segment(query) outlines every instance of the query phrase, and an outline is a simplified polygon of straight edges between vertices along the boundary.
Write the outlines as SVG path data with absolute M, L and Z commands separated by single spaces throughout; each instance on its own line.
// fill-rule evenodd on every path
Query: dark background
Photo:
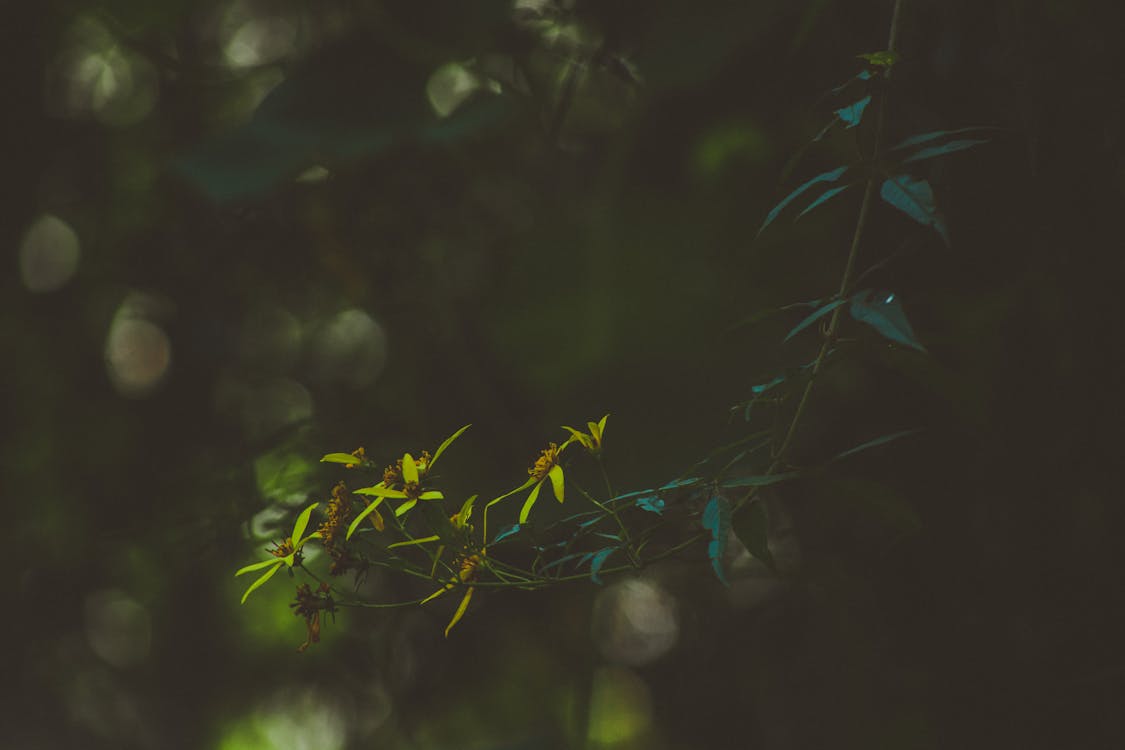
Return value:
M 286 606 L 293 590 L 278 579 L 240 608 L 235 568 L 255 559 L 292 507 L 323 497 L 340 473 L 316 462 L 322 453 L 364 445 L 380 461 L 433 445 L 465 422 L 475 423 L 445 459 L 453 497 L 506 491 L 559 427 L 611 414 L 605 451 L 619 491 L 661 484 L 746 427 L 728 412 L 757 383 L 816 354 L 814 334 L 780 345 L 799 312 L 738 326 L 756 310 L 829 295 L 837 287 L 859 201 L 854 190 L 794 225 L 786 219 L 755 240 L 762 217 L 791 184 L 856 157 L 855 134 L 839 133 L 790 163 L 833 108 L 821 95 L 859 70 L 855 55 L 885 48 L 892 2 L 740 2 L 412 3 L 99 0 L 8 4 L 2 33 L 6 88 L 2 237 L 10 270 L 0 277 L 0 475 L 7 552 L 3 748 L 479 748 L 1120 747 L 1125 744 L 1119 527 L 1122 388 L 1123 54 L 1115 2 L 906 0 L 888 122 L 890 138 L 963 125 L 1000 126 L 990 145 L 922 166 L 950 226 L 951 248 L 886 206 L 877 206 L 859 258 L 861 270 L 893 255 L 867 282 L 897 292 L 930 356 L 884 346 L 867 330 L 816 390 L 793 456 L 809 463 L 879 434 L 917 426 L 926 431 L 771 494 L 783 581 L 740 557 L 728 591 L 712 576 L 702 547 L 627 582 L 480 596 L 449 641 L 440 637 L 451 607 L 341 613 L 315 649 L 293 653 L 305 630 Z M 501 96 L 478 95 L 444 119 L 441 66 L 472 60 L 503 84 Z M 613 609 L 631 595 L 645 625 Z M 405 594 L 380 578 L 376 598 Z

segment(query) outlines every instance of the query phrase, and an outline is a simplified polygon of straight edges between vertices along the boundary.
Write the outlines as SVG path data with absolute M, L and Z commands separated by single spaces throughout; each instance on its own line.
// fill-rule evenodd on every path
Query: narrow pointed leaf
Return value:
M 320 503 L 313 503 L 302 511 L 297 518 L 294 525 L 291 538 L 294 544 L 300 542 L 303 534 L 308 525 L 312 512 Z
M 892 294 L 882 294 L 875 296 L 871 290 L 864 290 L 853 296 L 850 307 L 850 313 L 853 318 L 870 326 L 887 339 L 910 347 L 922 352 L 927 351 L 917 340 L 896 295 Z
M 403 455 L 402 464 L 402 474 L 404 482 L 411 483 L 418 483 L 419 477 L 417 465 L 409 452 Z
M 840 167 L 840 168 L 819 174 L 802 184 L 771 209 L 759 230 L 759 234 L 793 201 L 816 184 L 836 181 L 847 172 L 848 167 Z
M 834 300 L 815 311 L 804 319 L 788 333 L 784 340 L 787 341 L 797 334 L 811 325 L 846 302 L 848 300 Z M 785 378 L 775 378 L 767 387 L 771 387 L 783 381 Z M 756 386 L 752 389 L 755 393 L 762 392 L 753 389 L 761 388 L 765 391 L 766 387 Z
M 711 532 L 712 538 L 708 548 L 708 555 L 712 566 L 717 576 L 722 583 L 729 586 L 723 567 L 723 557 L 725 553 L 731 521 L 731 511 L 729 502 L 723 496 L 716 494 L 708 502 L 704 509 L 702 520 L 703 527 Z
M 399 490 L 391 489 L 380 483 L 370 487 L 357 489 L 352 493 L 354 494 L 387 498 L 402 499 L 406 498 L 406 494 Z
M 417 503 L 416 499 L 410 499 L 396 508 L 395 513 L 395 517 L 400 517 L 414 508 Z
M 357 465 L 362 463 L 362 459 L 358 458 L 352 454 L 344 453 L 328 453 L 319 460 L 322 462 L 336 463 L 350 465 Z
M 740 542 L 744 545 L 751 555 L 765 564 L 772 570 L 776 570 L 776 566 L 768 545 L 768 513 L 765 505 L 761 500 L 757 500 L 744 507 L 736 514 L 732 520 L 733 529 Z
M 363 520 L 376 510 L 383 501 L 384 497 L 379 497 L 370 504 L 354 518 L 350 524 L 346 534 L 346 541 L 350 539 Z
M 906 174 L 899 174 L 884 181 L 880 191 L 881 198 L 890 205 L 901 211 L 920 224 L 933 228 L 939 235 L 948 247 L 950 243 L 947 228 L 936 207 L 932 188 L 926 180 L 918 179 Z
M 519 515 L 519 523 L 522 524 L 526 523 L 530 512 L 537 499 L 542 485 L 541 481 L 535 484 L 524 504 Z
M 456 516 L 455 526 L 462 527 L 466 526 L 471 517 L 474 504 L 479 495 L 474 494 L 464 502 Z
M 779 483 L 799 477 L 799 472 L 787 472 L 777 474 L 753 476 L 744 476 L 722 481 L 722 486 L 726 488 L 743 487 L 756 487 L 767 486 Z
M 908 148 L 944 138 L 949 136 L 960 135 L 966 133 L 985 131 L 994 131 L 999 129 L 993 126 L 975 126 L 949 130 L 945 130 L 933 131 L 908 137 L 891 148 L 891 150 L 897 150 Z
M 486 509 L 504 499 L 520 492 L 529 487 L 537 481 L 533 478 L 530 478 L 518 487 L 490 501 L 486 505 Z
M 427 468 L 427 471 L 432 468 L 444 451 L 459 437 L 468 429 L 472 426 L 468 424 L 458 430 L 441 443 L 434 453 Z
M 453 588 L 453 584 L 446 584 L 444 587 L 434 592 L 419 603 L 421 606 L 441 596 Z
M 239 569 L 234 575 L 237 577 L 249 572 L 262 569 L 271 565 L 281 564 L 278 558 L 272 558 L 245 566 Z
M 466 592 L 461 601 L 451 620 L 444 631 L 445 637 L 448 638 L 450 632 L 455 625 L 461 620 L 467 609 L 474 591 L 474 587 L 469 587 Z
M 564 500 L 564 476 L 562 468 L 556 464 L 549 470 L 548 475 L 551 481 L 555 497 L 561 504 Z
M 497 534 L 494 538 L 492 543 L 495 544 L 518 533 L 524 527 L 520 524 L 512 524 L 511 526 Z
M 675 489 L 698 484 L 701 480 L 695 477 L 686 478 L 675 480 L 660 487 L 661 490 Z
M 282 561 L 278 560 L 274 566 L 250 585 L 242 596 L 240 603 L 244 604 L 248 597 L 252 592 L 266 583 L 282 566 Z
M 665 506 L 665 501 L 656 495 L 648 495 L 635 500 L 635 505 L 643 510 L 654 513 L 659 515 L 663 513 Z
M 978 145 L 989 143 L 985 140 L 971 139 L 952 141 L 941 145 L 921 149 L 902 160 L 903 163 L 917 162 L 972 148 Z
M 868 95 L 855 102 L 835 111 L 838 118 L 844 123 L 846 128 L 850 129 L 859 125 L 862 119 L 864 112 L 872 97 Z
M 600 571 L 604 564 L 611 555 L 620 548 L 614 547 L 608 547 L 600 550 L 592 556 L 590 573 L 591 579 L 595 584 L 602 585 L 603 582 L 599 576 Z
M 878 437 L 856 446 L 839 454 L 832 459 L 834 461 L 857 454 L 866 450 L 886 444 L 891 442 L 920 432 L 922 428 L 915 428 Z
M 848 189 L 851 185 L 846 185 L 838 187 L 832 188 L 823 193 L 798 214 L 793 220 L 796 221 L 813 210 L 817 207 L 825 203 L 832 198 Z
M 386 549 L 391 549 L 409 546 L 414 546 L 440 540 L 439 535 L 433 535 L 433 536 L 398 542 L 388 545 Z

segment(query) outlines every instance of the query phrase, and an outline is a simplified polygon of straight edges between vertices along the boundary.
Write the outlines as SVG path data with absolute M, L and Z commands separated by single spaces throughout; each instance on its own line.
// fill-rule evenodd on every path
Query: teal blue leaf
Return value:
M 849 86 L 858 81 L 866 81 L 872 79 L 872 74 L 869 70 L 864 69 L 855 76 L 842 84 L 832 89 L 832 93 L 841 93 Z
M 764 502 L 759 499 L 742 508 L 732 519 L 732 523 L 735 535 L 752 555 L 773 570 L 777 569 L 768 544 L 768 531 L 769 523 L 768 512 Z
M 872 439 L 843 452 L 834 457 L 833 461 L 854 455 L 863 451 L 886 444 L 904 437 L 912 435 L 921 431 L 920 427 L 907 430 L 901 431 Z
M 559 558 L 547 564 L 540 568 L 541 573 L 562 565 L 573 560 L 584 557 L 583 553 L 572 553 Z M 585 554 L 587 560 L 591 555 Z
M 785 473 L 751 476 L 747 476 L 724 480 L 721 484 L 724 488 L 747 487 L 756 487 L 767 486 L 787 481 L 799 477 L 799 472 L 785 472 Z
M 824 192 L 804 209 L 795 217 L 794 221 L 798 220 L 805 215 L 817 207 L 825 203 L 832 198 L 848 189 L 851 185 L 845 185 L 838 187 L 832 188 Z
M 494 544 L 500 542 L 505 539 L 511 537 L 520 532 L 524 525 L 518 524 L 512 524 L 512 525 L 500 532 L 494 537 L 493 542 Z
M 937 209 L 932 189 L 926 180 L 918 179 L 906 174 L 900 174 L 887 179 L 881 187 L 880 195 L 885 202 L 901 211 L 922 225 L 932 227 L 941 237 L 947 246 L 950 244 L 947 228 Z
M 855 102 L 835 111 L 838 118 L 844 123 L 846 128 L 850 129 L 859 125 L 862 120 L 863 114 L 872 97 L 868 95 Z
M 635 505 L 643 510 L 658 514 L 662 514 L 665 507 L 665 501 L 657 495 L 649 495 L 636 499 Z
M 979 132 L 985 130 L 998 130 L 993 126 L 975 126 L 949 130 L 942 130 L 929 132 L 912 136 L 907 138 L 893 146 L 891 150 L 897 150 L 916 146 L 950 136 L 973 132 Z
M 952 141 L 942 145 L 925 148 L 918 151 L 903 159 L 902 163 L 917 162 L 972 148 L 978 145 L 989 143 L 985 140 L 971 139 Z
M 836 181 L 847 172 L 848 167 L 841 167 L 830 171 L 819 174 L 802 184 L 771 209 L 758 232 L 759 235 L 769 224 L 773 222 L 785 207 L 816 184 Z
M 702 520 L 703 527 L 711 532 L 712 538 L 708 548 L 708 555 L 716 575 L 723 584 L 729 586 L 723 567 L 723 559 L 731 526 L 731 510 L 729 502 L 721 495 L 716 494 L 708 502 L 703 511 Z
M 815 311 L 804 319 L 787 334 L 784 341 L 788 341 L 795 335 L 808 327 L 821 318 L 845 303 L 848 300 L 834 300 Z
M 850 313 L 853 318 L 870 326 L 889 340 L 908 346 L 922 352 L 927 351 L 917 340 L 896 295 L 892 293 L 875 295 L 871 289 L 860 291 L 851 298 Z
M 614 552 L 618 551 L 619 547 L 608 547 L 600 550 L 592 555 L 590 575 L 593 582 L 599 585 L 603 583 L 599 576 L 600 571 L 606 561 Z
M 678 479 L 664 485 L 659 489 L 664 490 L 675 489 L 687 486 L 691 486 L 699 483 L 701 480 L 695 477 L 688 477 L 690 478 Z
M 778 385 L 785 382 L 785 375 L 780 375 L 763 384 L 752 385 L 751 391 L 755 396 L 760 395 Z

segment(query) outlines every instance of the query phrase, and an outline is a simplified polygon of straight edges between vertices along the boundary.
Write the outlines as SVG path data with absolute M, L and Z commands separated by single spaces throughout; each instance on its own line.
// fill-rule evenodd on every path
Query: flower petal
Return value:
M 467 609 L 474 591 L 474 587 L 469 587 L 466 592 L 452 618 L 445 630 L 445 636 L 447 639 L 451 630 L 462 618 Z
M 411 454 L 405 453 L 402 460 L 402 474 L 404 482 L 410 482 L 417 483 L 419 480 L 417 466 Z
M 538 495 L 542 486 L 542 480 L 541 482 L 536 483 L 528 497 L 520 513 L 519 520 L 520 524 L 526 523 L 530 512 L 538 497 Z
M 421 494 L 418 499 L 423 500 L 439 500 L 444 499 L 443 493 L 439 491 L 426 491 Z
M 299 540 L 307 527 L 312 512 L 320 503 L 313 503 L 302 511 L 295 521 L 291 538 L 295 545 Z
M 235 577 L 240 576 L 246 573 L 261 569 L 273 565 L 278 564 L 279 561 L 276 557 L 263 561 L 245 566 L 241 568 L 235 573 Z
M 354 491 L 353 494 L 367 495 L 376 497 L 402 499 L 407 497 L 405 493 L 401 491 L 388 488 L 381 483 L 371 487 L 363 488 Z
M 362 521 L 370 514 L 375 511 L 385 498 L 383 497 L 378 497 L 362 511 L 357 516 L 350 524 L 346 534 L 346 540 L 349 540 Z
M 250 585 L 241 598 L 241 603 L 244 603 L 250 594 L 269 580 L 282 566 L 282 561 L 278 560 L 274 566 Z
M 395 511 L 395 516 L 400 517 L 412 509 L 417 504 L 417 500 L 411 499 L 400 505 Z

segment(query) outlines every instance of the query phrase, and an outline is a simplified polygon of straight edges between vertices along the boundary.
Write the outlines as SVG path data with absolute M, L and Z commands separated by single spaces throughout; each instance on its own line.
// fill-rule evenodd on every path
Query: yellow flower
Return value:
M 243 567 L 235 573 L 235 577 L 254 571 L 269 568 L 243 594 L 241 601 L 243 604 L 253 591 L 264 584 L 283 566 L 293 567 L 300 564 L 301 549 L 309 540 L 322 537 L 319 531 L 303 536 L 313 511 L 320 503 L 313 503 L 302 511 L 296 519 L 291 535 L 287 538 L 275 543 L 275 548 L 269 551 L 274 559 L 266 560 Z

